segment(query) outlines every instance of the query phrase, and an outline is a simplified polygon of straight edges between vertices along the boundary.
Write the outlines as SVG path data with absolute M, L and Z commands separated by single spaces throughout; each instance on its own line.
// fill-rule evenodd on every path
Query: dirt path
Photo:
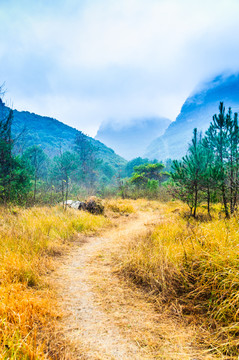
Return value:
M 77 353 L 73 357 L 69 356 L 69 359 L 89 359 L 93 360 L 100 359 L 124 360 L 157 359 L 196 359 L 191 349 L 190 332 L 185 335 L 185 331 L 177 322 L 166 319 L 155 311 L 153 304 L 147 301 L 141 291 L 128 285 L 125 281 L 121 280 L 115 275 L 113 270 L 112 255 L 118 252 L 130 238 L 140 235 L 159 220 L 159 214 L 152 212 L 145 212 L 128 219 L 122 219 L 117 227 L 110 229 L 101 236 L 86 238 L 84 243 L 77 247 L 64 259 L 64 263 L 56 272 L 53 279 L 60 299 L 60 305 L 65 313 L 62 324 L 65 337 L 76 347 Z

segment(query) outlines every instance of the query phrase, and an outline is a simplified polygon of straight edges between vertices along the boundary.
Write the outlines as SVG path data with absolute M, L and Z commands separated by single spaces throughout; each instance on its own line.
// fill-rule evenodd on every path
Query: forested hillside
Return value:
M 112 186 L 116 185 L 120 178 L 120 174 L 127 162 L 101 143 L 70 127 L 65 125 L 58 121 L 50 118 L 10 109 L 0 100 L 0 201 L 5 203 L 10 202 L 24 203 L 29 202 L 42 202 L 52 203 L 60 200 L 67 201 L 69 193 L 75 196 L 86 196 L 97 192 L 102 193 L 109 184 Z
M 21 154 L 29 147 L 33 145 L 41 146 L 48 156 L 53 157 L 59 154 L 60 151 L 71 151 L 74 145 L 75 138 L 81 132 L 57 120 L 49 117 L 42 116 L 26 111 L 13 110 L 13 116 L 12 131 L 13 137 L 19 137 L 16 144 L 16 145 Z M 83 135 L 97 150 L 97 156 L 106 162 L 110 162 L 111 165 L 117 168 L 120 165 L 125 165 L 126 161 L 118 155 L 110 148 L 106 146 L 102 143 L 84 134 Z M 0 106 L 4 106 L 6 113 L 10 109 L 2 104 Z

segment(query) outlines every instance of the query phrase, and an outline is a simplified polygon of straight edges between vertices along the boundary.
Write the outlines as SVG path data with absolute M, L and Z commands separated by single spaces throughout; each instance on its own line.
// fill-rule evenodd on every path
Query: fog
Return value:
M 36 1 L 20 1 L 9 0 L 0 2 L 0 53 L 1 83 L 5 82 L 7 91 L 5 98 L 15 108 L 53 117 L 94 137 L 101 122 L 110 120 L 118 124 L 146 117 L 162 116 L 174 120 L 187 97 L 199 83 L 223 72 L 238 72 L 239 49 L 238 45 L 239 31 L 238 21 L 239 9 L 239 0 L 200 1 L 174 0 L 85 0 Z

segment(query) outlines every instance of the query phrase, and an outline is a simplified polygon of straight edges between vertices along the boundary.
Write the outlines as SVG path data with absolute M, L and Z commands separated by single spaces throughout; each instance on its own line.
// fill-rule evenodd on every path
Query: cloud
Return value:
M 1 82 L 6 81 L 9 97 L 16 108 L 28 110 L 54 117 L 94 136 L 100 123 L 105 120 L 112 119 L 126 122 L 132 118 L 152 116 L 165 116 L 174 120 L 184 100 L 199 82 L 226 70 L 238 71 L 238 63 L 239 49 L 237 45 L 239 31 L 238 24 L 239 4 L 238 0 L 191 0 L 81 0 L 36 1 L 23 0 L 20 5 L 18 0 L 7 0 L 0 3 L 0 52 Z

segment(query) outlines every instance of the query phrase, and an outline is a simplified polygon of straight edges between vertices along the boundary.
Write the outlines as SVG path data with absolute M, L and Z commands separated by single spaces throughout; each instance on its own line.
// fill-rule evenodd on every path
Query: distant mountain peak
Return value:
M 220 74 L 209 81 L 199 84 L 184 103 L 179 114 L 174 122 L 170 124 L 170 125 L 162 136 L 155 139 L 153 141 L 148 147 L 144 155 L 145 156 L 154 159 L 164 160 L 168 158 L 174 159 L 178 159 L 185 155 L 189 143 L 192 137 L 193 128 L 197 127 L 199 131 L 206 131 L 214 114 L 218 112 L 218 108 L 220 101 L 223 101 L 226 108 L 231 107 L 233 112 L 239 112 L 239 73 L 233 74 Z
M 171 122 L 169 119 L 161 117 L 150 117 L 148 118 L 136 118 L 129 120 L 126 124 L 126 122 L 107 121 L 102 123 L 99 129 L 95 138 L 103 142 L 108 146 L 112 148 L 119 154 L 125 158 L 129 160 L 139 156 L 142 156 L 150 142 L 155 138 L 155 134 L 159 136 L 163 134 L 165 130 Z

